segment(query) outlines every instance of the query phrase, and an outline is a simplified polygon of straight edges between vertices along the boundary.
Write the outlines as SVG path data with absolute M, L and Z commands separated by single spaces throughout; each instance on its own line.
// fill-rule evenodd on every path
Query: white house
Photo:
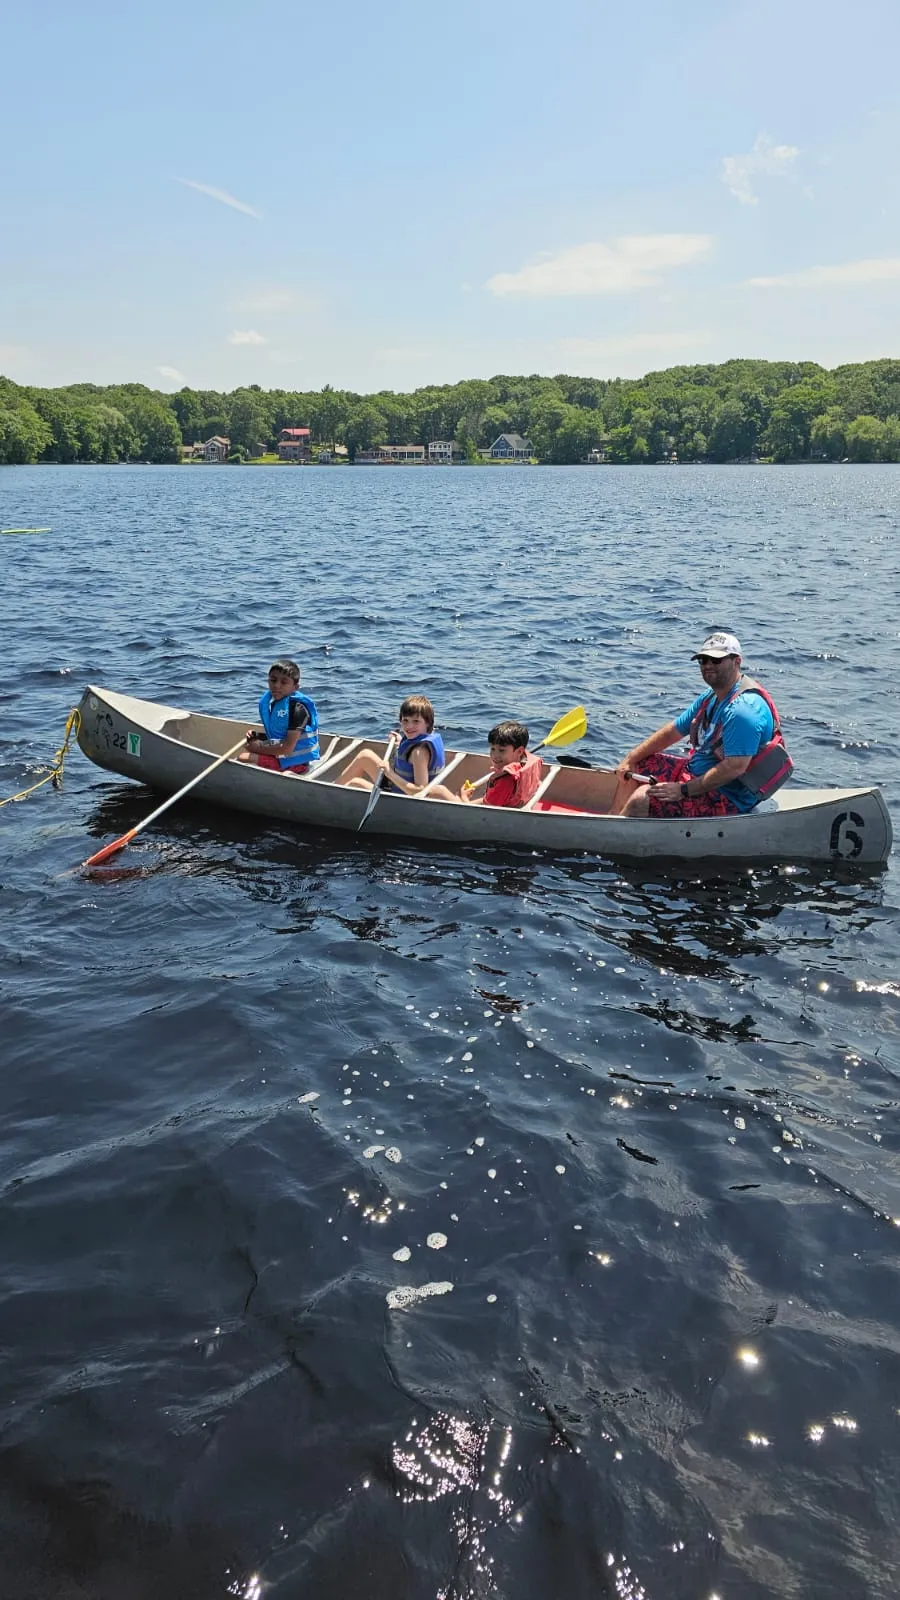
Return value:
M 429 462 L 436 464 L 452 464 L 455 447 L 452 441 L 437 440 L 429 442 L 427 449 Z

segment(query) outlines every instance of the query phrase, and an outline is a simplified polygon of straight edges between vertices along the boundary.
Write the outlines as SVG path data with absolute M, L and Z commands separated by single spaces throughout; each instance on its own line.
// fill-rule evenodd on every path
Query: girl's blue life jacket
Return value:
M 754 693 L 762 698 L 770 711 L 773 721 L 773 736 L 764 742 L 743 774 L 735 780 L 755 796 L 755 803 L 767 798 L 785 783 L 794 770 L 794 764 L 786 749 L 777 708 L 766 690 L 749 676 L 742 674 L 725 703 L 733 697 L 746 693 Z M 705 738 L 718 704 L 715 694 L 711 693 L 700 708 L 692 721 L 689 732 L 690 743 L 696 748 Z M 717 763 L 724 759 L 723 735 L 720 727 L 713 735 L 709 748 Z
M 298 702 L 307 709 L 309 720 L 299 737 L 292 753 L 278 758 L 280 769 L 285 770 L 307 765 L 319 759 L 318 729 L 319 725 L 317 709 L 312 699 L 298 690 L 275 701 L 267 690 L 259 699 L 259 714 L 267 738 L 273 742 L 280 742 L 288 732 L 292 702 Z
M 413 784 L 416 780 L 414 770 L 409 757 L 413 749 L 425 743 L 429 748 L 428 781 L 432 779 L 444 768 L 445 756 L 443 741 L 440 733 L 432 731 L 416 737 L 401 739 L 391 760 L 391 766 L 398 776 Z

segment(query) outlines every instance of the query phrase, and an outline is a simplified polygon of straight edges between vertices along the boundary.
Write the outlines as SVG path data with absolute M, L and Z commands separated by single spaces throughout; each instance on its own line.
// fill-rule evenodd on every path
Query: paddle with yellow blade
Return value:
M 129 843 L 145 828 L 159 817 L 211 773 L 246 747 L 246 735 L 240 741 L 205 768 L 201 772 L 134 827 L 81 863 L 82 868 L 94 866 L 105 861 Z
M 587 718 L 584 706 L 579 706 L 569 711 L 558 720 L 548 734 L 534 749 L 534 753 L 545 747 L 562 747 L 576 742 L 586 736 L 587 728 Z M 492 769 L 480 779 L 473 782 L 467 781 L 462 785 L 466 794 L 471 794 L 487 784 L 494 775 Z

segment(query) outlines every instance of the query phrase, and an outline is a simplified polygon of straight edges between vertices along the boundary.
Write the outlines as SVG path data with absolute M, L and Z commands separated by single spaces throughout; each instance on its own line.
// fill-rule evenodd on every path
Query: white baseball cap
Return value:
M 742 651 L 740 643 L 734 634 L 721 631 L 717 631 L 708 636 L 691 658 L 696 659 L 701 656 L 707 656 L 718 659 L 728 656 L 742 657 Z

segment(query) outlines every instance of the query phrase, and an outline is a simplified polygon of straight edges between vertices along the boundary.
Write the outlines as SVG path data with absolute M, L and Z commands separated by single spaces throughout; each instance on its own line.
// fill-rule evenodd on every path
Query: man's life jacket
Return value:
M 401 739 L 391 760 L 391 766 L 398 776 L 411 783 L 415 783 L 416 779 L 413 767 L 409 757 L 414 748 L 423 744 L 429 745 L 428 781 L 432 779 L 444 768 L 445 756 L 443 741 L 441 735 L 432 731 L 416 737 Z
M 767 691 L 749 676 L 742 674 L 725 703 L 733 697 L 746 693 L 754 693 L 762 698 L 770 711 L 773 721 L 773 736 L 760 747 L 743 774 L 733 781 L 741 784 L 759 801 L 767 798 L 785 783 L 794 770 L 794 764 L 787 751 L 776 706 Z M 690 742 L 695 748 L 705 739 L 717 706 L 721 704 L 712 692 L 706 698 L 692 721 L 689 731 Z M 720 725 L 718 731 L 714 732 L 709 748 L 717 763 L 724 759 L 723 738 Z
M 319 759 L 318 728 L 319 724 L 316 706 L 310 697 L 297 690 L 277 700 L 266 690 L 259 700 L 259 712 L 261 721 L 267 737 L 271 742 L 280 742 L 289 731 L 289 721 L 292 702 L 298 702 L 306 708 L 309 719 L 290 755 L 278 757 L 280 769 L 285 770 L 306 765 Z
M 543 766 L 541 758 L 533 752 L 526 751 L 522 761 L 510 763 L 491 776 L 487 784 L 484 800 L 484 805 L 499 805 L 522 809 L 534 795 L 541 781 Z

